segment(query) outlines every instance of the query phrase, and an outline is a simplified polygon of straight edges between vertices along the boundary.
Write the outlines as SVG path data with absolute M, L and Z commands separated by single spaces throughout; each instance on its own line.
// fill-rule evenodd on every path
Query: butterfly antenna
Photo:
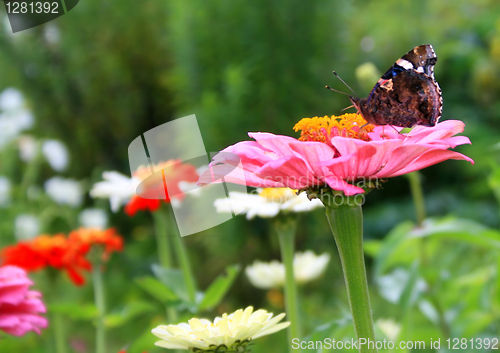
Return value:
M 348 85 L 347 84 L 336 72 L 337 71 L 333 71 L 334 75 L 351 91 L 354 95 L 354 96 L 358 96 L 356 94 L 350 86 Z
M 339 93 L 349 96 L 351 96 L 351 95 L 345 92 L 340 91 L 332 88 L 328 86 L 325 86 L 325 88 L 333 91 Z
M 341 112 L 345 111 L 346 110 L 354 107 L 354 105 L 350 105 L 352 106 L 349 106 L 341 110 Z

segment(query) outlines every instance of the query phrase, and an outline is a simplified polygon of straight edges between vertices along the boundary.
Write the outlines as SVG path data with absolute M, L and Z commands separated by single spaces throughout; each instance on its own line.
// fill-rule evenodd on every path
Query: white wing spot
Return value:
M 396 63 L 397 64 L 402 67 L 406 69 L 407 70 L 412 69 L 414 67 L 413 64 L 405 59 L 399 58 Z

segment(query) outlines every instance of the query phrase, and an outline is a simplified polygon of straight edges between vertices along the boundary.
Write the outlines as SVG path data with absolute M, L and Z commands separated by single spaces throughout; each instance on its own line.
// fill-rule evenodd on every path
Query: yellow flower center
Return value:
M 323 142 L 331 145 L 331 141 L 332 137 L 339 136 L 351 138 L 361 139 L 366 141 L 370 140 L 368 133 L 373 131 L 374 126 L 367 123 L 360 114 L 349 113 L 340 116 L 304 118 L 297 123 L 294 127 L 294 131 L 301 131 L 300 141 L 314 141 Z
M 270 202 L 284 203 L 285 202 L 296 195 L 296 190 L 295 190 L 288 188 L 264 188 L 259 194 L 260 196 L 265 198 Z

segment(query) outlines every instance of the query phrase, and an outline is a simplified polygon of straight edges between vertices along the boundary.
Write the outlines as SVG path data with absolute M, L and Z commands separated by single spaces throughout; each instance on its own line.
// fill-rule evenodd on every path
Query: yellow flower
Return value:
M 213 203 L 218 213 L 225 213 L 246 214 L 247 219 L 252 219 L 256 216 L 264 218 L 271 218 L 276 216 L 282 212 L 286 213 L 297 212 L 307 212 L 319 207 L 323 207 L 322 201 L 316 199 L 310 201 L 305 193 L 297 195 L 295 190 L 288 188 L 257 188 L 258 194 L 252 194 L 237 192 L 229 192 L 229 198 L 218 199 Z
M 212 322 L 208 320 L 194 318 L 185 323 L 181 323 L 177 325 L 161 325 L 153 329 L 152 333 L 161 339 L 154 344 L 157 346 L 170 349 L 182 349 L 189 350 L 193 352 L 248 352 L 246 347 L 251 340 L 256 338 L 274 333 L 283 329 L 289 326 L 290 322 L 278 323 L 285 317 L 284 313 L 274 317 L 272 313 L 262 310 L 253 311 L 253 307 L 248 307 L 244 310 L 240 309 L 233 313 L 229 314 L 223 314 L 222 317 L 218 317 Z
M 369 140 L 367 133 L 372 132 L 374 127 L 366 122 L 360 114 L 354 113 L 350 113 L 339 116 L 304 118 L 299 121 L 294 127 L 295 132 L 301 131 L 300 141 L 314 141 L 323 142 L 331 145 L 331 139 L 336 136 L 346 137 L 360 139 L 367 141 Z

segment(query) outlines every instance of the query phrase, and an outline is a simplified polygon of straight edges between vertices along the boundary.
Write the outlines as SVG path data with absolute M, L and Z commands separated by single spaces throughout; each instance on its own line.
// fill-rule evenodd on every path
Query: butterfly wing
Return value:
M 434 67 L 437 57 L 431 45 L 422 45 L 416 47 L 395 62 L 378 81 L 368 98 L 353 102 L 358 110 L 369 123 L 377 125 L 390 125 L 404 127 L 411 127 L 417 125 L 434 126 L 440 118 L 442 110 L 442 102 L 441 91 L 438 84 L 434 79 Z
M 381 80 L 391 79 L 400 73 L 407 70 L 414 70 L 420 73 L 423 73 L 434 79 L 434 66 L 437 61 L 437 57 L 433 49 L 432 45 L 422 45 L 416 47 L 397 60 L 395 64 L 381 77 Z
M 412 70 L 405 70 L 391 79 L 386 80 L 381 84 L 376 86 L 367 100 L 362 100 L 360 107 L 363 116 L 369 116 L 370 123 L 378 125 L 391 125 L 401 127 L 412 127 L 416 125 L 430 126 L 434 126 L 440 118 L 442 111 L 442 105 L 441 92 L 438 83 L 425 74 Z

